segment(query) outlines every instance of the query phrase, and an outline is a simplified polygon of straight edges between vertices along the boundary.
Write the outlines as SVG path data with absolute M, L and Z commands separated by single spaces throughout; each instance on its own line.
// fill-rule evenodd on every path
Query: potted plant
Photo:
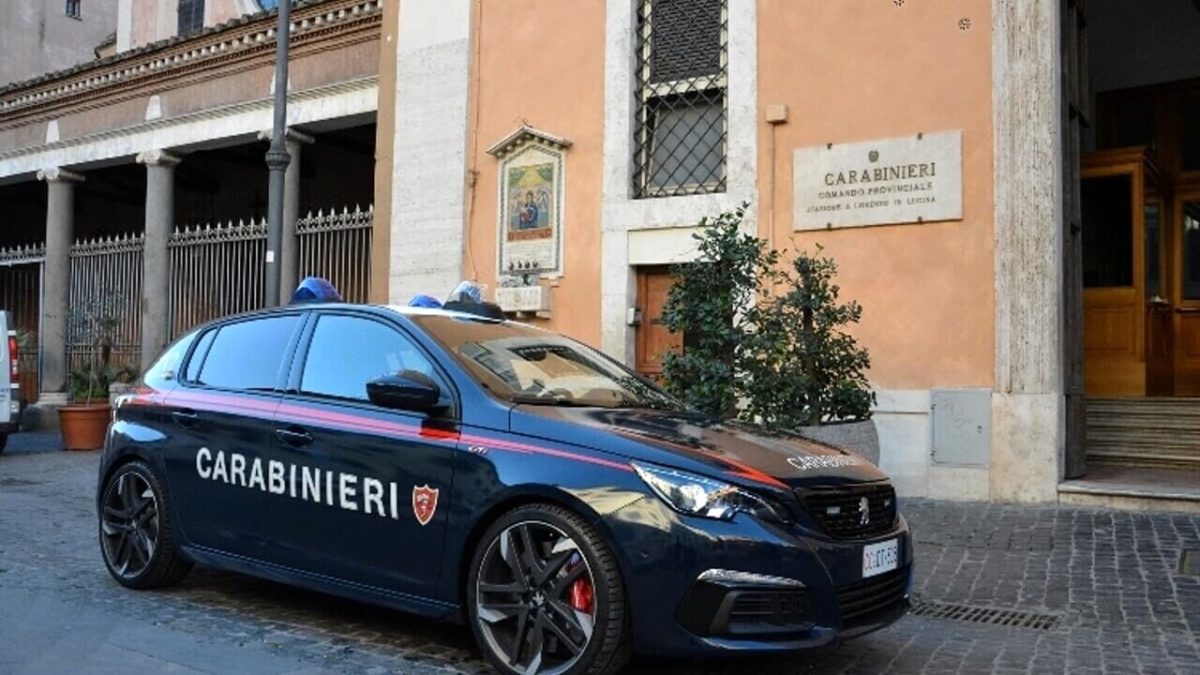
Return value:
M 768 431 L 796 434 L 851 449 L 878 464 L 878 438 L 870 415 L 875 399 L 865 374 L 870 364 L 868 353 L 843 328 L 860 320 L 863 309 L 855 302 L 839 303 L 839 288 L 832 282 L 837 267 L 831 259 L 796 250 L 788 258 L 790 265 L 780 265 L 786 257 L 763 240 L 742 230 L 746 204 L 699 225 L 696 263 L 676 265 L 672 271 L 675 279 L 663 311 L 662 321 L 671 331 L 683 334 L 685 348 L 665 355 L 664 376 L 667 389 L 696 408 L 715 417 L 734 417 L 757 424 Z
M 112 352 L 122 317 L 121 306 L 117 295 L 109 291 L 99 290 L 90 297 L 76 304 L 69 316 L 69 333 L 74 344 L 87 346 L 87 357 L 83 364 L 70 373 L 70 403 L 59 409 L 60 426 L 64 448 L 68 450 L 93 450 L 102 448 L 111 414 L 109 399 L 109 387 L 113 382 L 130 381 L 135 375 L 133 368 L 127 365 L 115 369 L 111 364 Z

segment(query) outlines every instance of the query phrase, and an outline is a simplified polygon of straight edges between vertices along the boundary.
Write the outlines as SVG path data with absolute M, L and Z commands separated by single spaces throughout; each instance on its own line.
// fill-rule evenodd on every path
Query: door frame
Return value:
M 1181 175 L 1176 182 L 1172 210 L 1172 270 L 1171 281 L 1174 304 L 1172 323 L 1172 333 L 1176 338 L 1174 348 L 1175 396 L 1200 396 L 1200 358 L 1186 358 L 1187 341 L 1179 338 L 1183 336 L 1185 323 L 1200 322 L 1200 299 L 1184 299 L 1184 234 L 1183 207 L 1186 202 L 1200 202 L 1200 172 L 1189 172 Z
M 1082 329 L 1085 382 L 1092 382 L 1090 396 L 1106 396 L 1112 394 L 1095 392 L 1101 382 L 1109 383 L 1113 389 L 1129 388 L 1130 392 L 1115 395 L 1145 396 L 1147 383 L 1146 316 L 1147 308 L 1145 272 L 1146 268 L 1144 200 L 1146 184 L 1151 181 L 1162 193 L 1160 175 L 1152 157 L 1145 147 L 1134 147 L 1099 151 L 1083 156 L 1080 161 L 1080 183 L 1088 179 L 1121 176 L 1131 176 L 1131 282 L 1130 286 L 1083 288 L 1081 318 L 1091 309 L 1103 307 L 1120 309 L 1128 313 L 1133 332 L 1132 342 L 1127 349 L 1107 355 L 1094 350 L 1088 354 L 1086 327 Z M 1098 369 L 1111 371 L 1102 378 L 1095 374 Z M 1082 263 L 1079 268 L 1082 279 Z

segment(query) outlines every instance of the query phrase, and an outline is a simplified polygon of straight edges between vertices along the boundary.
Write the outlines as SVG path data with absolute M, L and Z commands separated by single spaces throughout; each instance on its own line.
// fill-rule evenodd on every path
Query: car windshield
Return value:
M 648 408 L 684 411 L 686 407 L 651 383 L 600 352 L 568 338 L 546 331 L 519 324 L 440 314 L 415 314 L 409 318 L 440 344 L 483 386 L 502 399 L 516 403 L 617 408 Z

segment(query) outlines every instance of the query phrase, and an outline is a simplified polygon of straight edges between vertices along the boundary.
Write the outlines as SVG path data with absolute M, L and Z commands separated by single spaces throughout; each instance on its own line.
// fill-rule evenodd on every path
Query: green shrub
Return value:
M 832 282 L 837 268 L 832 259 L 797 250 L 790 266 L 780 269 L 781 253 L 756 236 L 740 231 L 747 206 L 700 223 L 697 262 L 673 266 L 674 284 L 665 303 L 662 320 L 671 332 L 683 334 L 685 348 L 669 352 L 664 359 L 664 381 L 668 390 L 702 412 L 715 417 L 737 417 L 779 430 L 831 422 L 869 419 L 874 398 L 866 377 L 870 357 L 843 328 L 862 319 L 862 308 L 856 302 L 839 303 L 839 287 Z

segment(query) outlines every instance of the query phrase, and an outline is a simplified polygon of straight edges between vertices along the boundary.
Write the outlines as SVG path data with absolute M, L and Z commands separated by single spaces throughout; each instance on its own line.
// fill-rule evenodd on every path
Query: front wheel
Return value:
M 135 461 L 120 467 L 107 480 L 102 495 L 99 534 L 104 561 L 111 575 L 121 584 L 131 588 L 144 589 L 171 585 L 182 579 L 193 566 L 179 557 L 174 538 L 173 521 L 165 500 L 161 483 L 147 464 Z
M 501 517 L 485 533 L 475 553 L 468 581 L 467 602 L 471 627 L 484 654 L 500 672 L 519 675 L 604 674 L 617 672 L 629 658 L 627 613 L 622 580 L 614 555 L 601 535 L 579 515 L 557 506 L 535 504 L 519 507 Z

